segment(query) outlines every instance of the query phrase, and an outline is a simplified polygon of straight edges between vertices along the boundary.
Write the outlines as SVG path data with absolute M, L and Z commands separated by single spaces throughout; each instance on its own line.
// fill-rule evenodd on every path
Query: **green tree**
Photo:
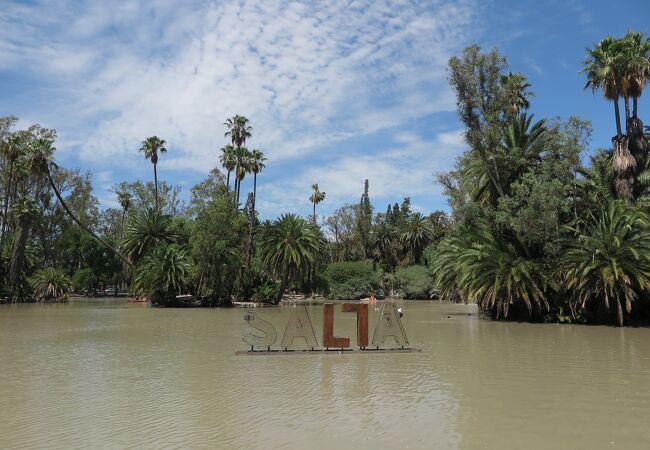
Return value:
M 369 197 L 369 183 L 367 179 L 364 182 L 364 191 L 361 197 L 357 217 L 357 227 L 360 238 L 364 258 L 370 257 L 370 243 L 369 243 L 372 220 L 373 209 Z
M 415 264 L 420 264 L 422 253 L 426 246 L 430 243 L 433 238 L 433 230 L 427 217 L 426 217 L 420 213 L 414 213 L 409 219 L 401 233 L 400 240 L 404 246 L 413 256 Z
M 176 295 L 187 291 L 191 281 L 191 260 L 188 251 L 175 245 L 160 245 L 151 251 L 138 266 L 134 277 L 133 288 L 143 296 L 150 299 L 152 303 L 163 306 L 175 304 Z
M 229 191 L 230 177 L 230 173 L 234 170 L 236 166 L 236 162 L 234 154 L 235 147 L 231 145 L 227 145 L 221 148 L 220 161 L 222 165 L 227 172 L 227 179 L 226 186 Z
M 38 271 L 33 278 L 33 282 L 35 290 L 35 295 L 38 302 L 52 302 L 57 303 L 66 300 L 71 284 L 69 279 L 64 272 L 56 268 L 48 268 Z
M 158 192 L 157 166 L 159 154 L 165 153 L 168 151 L 165 147 L 165 140 L 162 139 L 156 136 L 152 136 L 147 138 L 143 141 L 139 151 L 143 153 L 146 159 L 150 160 L 153 165 L 154 173 L 155 199 L 155 205 L 156 209 L 159 209 Z
M 122 238 L 124 233 L 124 222 L 127 211 L 131 208 L 133 200 L 131 194 L 125 191 L 118 191 L 117 194 L 118 198 L 118 202 L 119 202 L 122 209 L 121 226 L 121 232 Z
M 123 249 L 128 256 L 131 262 L 136 263 L 140 260 L 150 251 L 156 247 L 176 242 L 179 238 L 178 232 L 174 229 L 171 217 L 167 215 L 161 214 L 158 210 L 149 208 L 136 214 L 131 218 L 127 227 L 123 244 Z
M 300 279 L 309 274 L 318 261 L 319 255 L 323 252 L 325 245 L 324 239 L 318 227 L 293 214 L 285 214 L 275 221 L 263 234 L 260 249 L 262 262 L 265 268 L 280 279 L 280 287 L 277 297 L 276 303 L 280 302 L 288 282 L 293 280 Z
M 650 220 L 646 214 L 634 207 L 619 201 L 610 201 L 599 215 L 590 217 L 584 227 L 572 227 L 573 236 L 565 242 L 567 250 L 563 254 L 561 268 L 567 288 L 573 293 L 572 308 L 575 317 L 578 308 L 586 308 L 595 303 L 601 303 L 608 309 L 615 307 L 617 323 L 622 326 L 624 321 L 623 304 L 626 313 L 630 313 L 635 300 L 646 301 L 650 283 Z

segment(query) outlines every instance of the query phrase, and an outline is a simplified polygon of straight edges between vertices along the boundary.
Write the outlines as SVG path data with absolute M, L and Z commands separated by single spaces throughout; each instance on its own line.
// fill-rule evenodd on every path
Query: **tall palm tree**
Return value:
M 574 295 L 572 306 L 574 313 L 577 307 L 586 308 L 592 303 L 601 302 L 609 310 L 614 303 L 618 325 L 622 325 L 624 317 L 623 304 L 626 312 L 630 313 L 634 300 L 645 297 L 650 287 L 650 235 L 647 231 L 650 227 L 650 220 L 647 214 L 634 206 L 612 199 L 598 217 L 591 216 L 584 229 L 570 228 L 574 236 L 566 242 L 568 249 L 563 255 L 560 270 L 564 275 L 566 286 Z
M 235 147 L 231 145 L 227 145 L 221 148 L 220 161 L 222 165 L 227 171 L 227 190 L 229 191 L 230 176 L 232 171 L 235 169 L 236 165 L 234 154 Z
M 19 136 L 16 134 L 11 134 L 0 150 L 2 153 L 9 165 L 8 170 L 7 179 L 5 185 L 3 207 L 2 226 L 0 232 L 0 247 L 3 245 L 8 224 L 8 215 L 10 195 L 13 182 L 15 163 L 20 153 L 21 148 L 20 145 L 21 141 Z
M 320 255 L 324 251 L 325 245 L 324 237 L 318 227 L 293 214 L 285 214 L 274 222 L 268 228 L 264 227 L 264 234 L 261 244 L 260 252 L 263 264 L 269 272 L 275 274 L 280 280 L 280 288 L 276 300 L 276 304 L 281 301 L 286 286 L 289 281 L 302 278 L 314 268 Z
M 228 118 L 224 124 L 228 130 L 223 136 L 231 138 L 231 142 L 234 147 L 241 147 L 245 146 L 246 140 L 252 136 L 252 127 L 249 121 L 245 116 L 239 115 L 235 115 L 234 117 Z
M 22 274 L 25 257 L 25 253 L 32 220 L 37 212 L 37 206 L 35 202 L 29 198 L 25 197 L 20 197 L 12 206 L 12 212 L 15 222 L 15 233 L 11 256 L 11 260 L 9 274 L 9 283 L 12 296 L 14 295 L 20 278 Z
M 164 146 L 166 141 L 156 136 L 151 136 L 143 141 L 139 151 L 144 153 L 145 158 L 150 160 L 153 165 L 154 171 L 155 197 L 155 205 L 156 209 L 159 209 L 158 189 L 157 178 L 157 167 L 159 152 L 160 154 L 168 152 Z
M 405 248 L 412 252 L 416 264 L 420 263 L 422 253 L 424 249 L 433 238 L 433 230 L 427 217 L 420 213 L 413 213 L 407 221 L 401 234 L 400 239 Z
M 119 202 L 122 208 L 121 229 L 122 239 L 124 234 L 124 225 L 125 215 L 132 205 L 132 197 L 130 193 L 126 191 L 117 192 Z
M 591 88 L 594 93 L 598 90 L 602 89 L 603 94 L 608 100 L 612 100 L 614 104 L 616 124 L 617 136 L 622 136 L 620 115 L 618 101 L 621 94 L 622 75 L 621 72 L 621 62 L 622 54 L 620 41 L 611 36 L 606 36 L 592 48 L 587 50 L 587 55 L 583 63 L 582 73 L 587 73 L 587 81 L 583 89 Z
M 256 189 L 256 180 L 257 176 L 265 167 L 264 163 L 267 159 L 260 150 L 255 149 L 250 154 L 248 166 L 253 175 L 253 186 L 252 211 L 251 220 L 249 226 L 249 236 L 248 249 L 246 257 L 246 266 L 249 267 L 253 252 L 255 228 Z
M 650 75 L 650 38 L 645 38 L 644 34 L 640 32 L 629 32 L 622 38 L 623 48 L 622 69 L 627 93 L 633 100 L 632 118 L 637 118 L 637 99 L 641 95 Z
M 240 194 L 241 188 L 241 182 L 250 171 L 249 163 L 251 158 L 251 152 L 245 147 L 236 147 L 233 154 L 235 161 L 235 178 L 236 204 L 239 205 Z
M 312 195 L 308 198 L 313 205 L 313 211 L 312 220 L 315 225 L 316 223 L 316 205 L 323 201 L 326 197 L 326 193 L 319 190 L 319 186 L 316 182 L 316 184 L 312 184 Z

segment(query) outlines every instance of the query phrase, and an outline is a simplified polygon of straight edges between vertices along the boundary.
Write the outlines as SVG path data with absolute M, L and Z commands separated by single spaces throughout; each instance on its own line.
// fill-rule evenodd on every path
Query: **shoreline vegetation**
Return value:
M 234 302 L 275 305 L 289 292 L 340 300 L 358 300 L 369 296 L 437 299 L 477 303 L 481 315 L 497 319 L 543 322 L 629 325 L 650 324 L 650 166 L 648 132 L 640 117 L 640 97 L 650 76 L 650 40 L 641 33 L 630 32 L 621 37 L 607 36 L 588 50 L 582 66 L 588 88 L 614 105 L 613 140 L 590 154 L 591 123 L 578 117 L 537 119 L 534 113 L 532 88 L 525 74 L 510 71 L 507 59 L 496 49 L 485 51 L 475 44 L 449 60 L 449 81 L 457 100 L 458 115 L 465 128 L 466 149 L 451 172 L 434 174 L 449 201 L 450 212 L 435 211 L 427 215 L 412 210 L 409 196 L 399 203 L 373 206 L 369 181 L 360 180 L 360 202 L 342 205 L 328 216 L 318 217 L 317 206 L 328 201 L 316 179 L 304 197 L 312 204 L 309 217 L 286 213 L 275 220 L 260 221 L 256 201 L 259 180 L 268 162 L 262 150 L 248 148 L 255 130 L 247 118 L 238 114 L 224 121 L 224 142 L 218 153 L 220 164 L 204 180 L 191 188 L 187 202 L 180 199 L 180 187 L 166 183 L 157 163 L 169 151 L 162 137 L 149 136 L 133 149 L 153 165 L 153 181 L 120 182 L 112 187 L 121 207 L 102 209 L 93 193 L 91 174 L 54 164 L 56 132 L 36 124 L 22 130 L 15 130 L 16 116 L 0 117 L 0 298 L 1 302 L 64 302 L 70 295 L 126 292 L 150 299 L 155 306 L 181 306 L 178 298 L 190 298 L 201 306 L 232 306 Z

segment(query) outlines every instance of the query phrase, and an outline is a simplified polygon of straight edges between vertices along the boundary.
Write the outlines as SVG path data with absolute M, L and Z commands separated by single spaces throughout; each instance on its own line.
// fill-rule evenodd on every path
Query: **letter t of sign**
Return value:
M 341 307 L 342 312 L 356 312 L 357 316 L 357 344 L 361 349 L 365 349 L 368 345 L 368 304 L 361 303 L 357 304 L 343 303 Z
M 333 332 L 334 318 L 334 305 L 331 303 L 325 303 L 323 306 L 323 346 L 327 348 L 342 348 L 350 346 L 350 339 L 346 337 L 335 337 Z

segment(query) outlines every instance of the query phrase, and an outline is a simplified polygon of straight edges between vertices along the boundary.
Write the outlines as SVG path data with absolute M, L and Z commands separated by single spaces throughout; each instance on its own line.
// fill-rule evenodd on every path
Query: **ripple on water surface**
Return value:
M 404 325 L 412 345 L 423 348 L 423 353 L 394 355 L 372 354 L 236 357 L 233 352 L 244 347 L 240 336 L 247 330 L 241 309 L 151 309 L 114 302 L 0 306 L 0 351 L 3 381 L 0 385 L 0 448 L 353 448 L 526 449 L 547 448 L 650 448 L 643 419 L 650 413 L 650 330 L 490 322 L 477 319 L 472 306 L 430 302 L 403 302 Z M 335 334 L 355 337 L 355 317 L 336 310 Z M 270 308 L 262 311 L 280 330 L 287 321 L 287 308 Z M 319 306 L 309 309 L 318 335 L 322 316 Z M 372 328 L 378 311 L 370 311 Z

